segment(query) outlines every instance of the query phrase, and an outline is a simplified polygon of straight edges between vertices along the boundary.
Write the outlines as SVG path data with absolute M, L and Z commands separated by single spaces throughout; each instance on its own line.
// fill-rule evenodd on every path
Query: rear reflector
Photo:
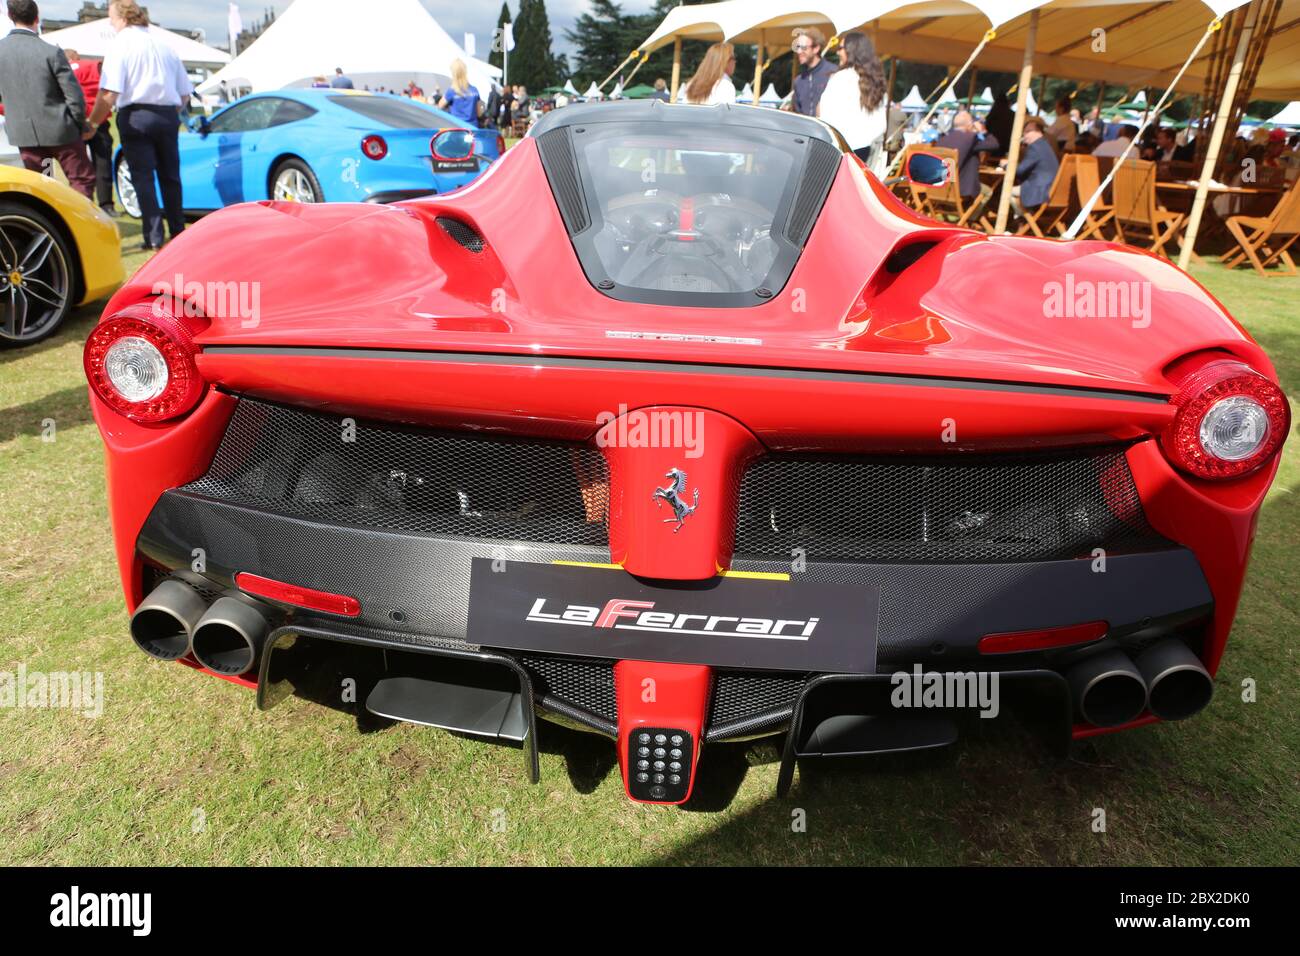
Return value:
M 242 591 L 271 600 L 329 613 L 351 617 L 360 615 L 361 608 L 358 599 L 349 596 L 334 594 L 274 580 L 245 572 L 235 574 L 235 582 Z
M 1108 630 L 1108 622 L 1097 621 L 1082 624 L 1052 628 L 990 634 L 980 638 L 978 651 L 982 654 L 1002 654 L 1050 649 L 1091 642 L 1104 636 Z

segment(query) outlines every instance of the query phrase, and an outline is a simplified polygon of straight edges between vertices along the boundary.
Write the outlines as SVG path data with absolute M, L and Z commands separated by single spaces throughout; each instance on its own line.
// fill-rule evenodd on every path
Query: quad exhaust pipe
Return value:
M 131 617 L 130 633 L 137 646 L 147 654 L 160 660 L 174 661 L 188 653 L 192 633 L 207 610 L 206 602 L 195 589 L 178 580 L 168 579 L 159 584 L 142 602 Z
M 227 676 L 237 676 L 251 671 L 259 659 L 268 629 L 266 616 L 251 600 L 234 597 L 220 597 L 210 607 L 196 588 L 170 577 L 157 586 L 140 604 L 131 618 L 130 630 L 133 640 L 142 651 L 159 660 L 174 661 L 190 653 L 206 669 Z
M 267 622 L 263 613 L 249 602 L 232 597 L 222 597 L 215 601 L 198 622 L 194 630 L 190 649 L 195 659 L 207 669 L 222 675 L 237 676 L 252 670 L 260 656 L 267 632 Z
M 1180 640 L 1167 638 L 1143 650 L 1135 660 L 1117 647 L 1089 657 L 1075 665 L 1066 673 L 1077 715 L 1097 727 L 1116 727 L 1134 720 L 1146 710 L 1163 720 L 1181 720 L 1192 716 L 1208 705 L 1213 692 L 1213 680 L 1195 654 Z
M 1137 656 L 1136 665 L 1148 687 L 1148 709 L 1156 716 L 1164 720 L 1178 720 L 1190 717 L 1208 705 L 1213 693 L 1213 680 L 1200 661 L 1184 643 L 1175 639 L 1167 639 L 1151 646 Z

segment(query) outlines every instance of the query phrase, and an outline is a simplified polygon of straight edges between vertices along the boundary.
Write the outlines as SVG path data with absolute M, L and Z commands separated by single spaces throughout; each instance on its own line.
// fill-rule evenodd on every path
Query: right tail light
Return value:
M 1290 410 L 1284 393 L 1278 385 L 1237 359 L 1210 359 L 1173 377 L 1179 389 L 1173 400 L 1177 409 L 1175 418 L 1160 440 L 1176 467 L 1195 476 L 1208 479 L 1228 479 L 1244 476 L 1262 467 L 1278 452 L 1290 428 Z

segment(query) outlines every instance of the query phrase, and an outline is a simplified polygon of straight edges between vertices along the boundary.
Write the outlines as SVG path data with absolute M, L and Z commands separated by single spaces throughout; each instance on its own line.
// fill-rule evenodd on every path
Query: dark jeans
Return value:
M 163 213 L 158 208 L 157 193 L 161 193 L 168 232 L 174 239 L 185 227 L 178 151 L 179 115 L 177 107 L 130 105 L 119 111 L 117 118 L 120 139 L 142 215 L 143 236 L 146 246 L 160 247 L 163 241 Z
M 112 207 L 114 202 L 112 161 L 113 149 L 113 139 L 107 123 L 102 123 L 97 129 L 95 134 L 88 143 L 91 157 L 95 167 L 97 203 L 103 207 Z
M 93 202 L 95 183 L 95 171 L 90 162 L 84 141 L 79 140 L 74 143 L 51 147 L 20 147 L 20 155 L 25 166 L 28 170 L 45 175 L 52 175 L 49 160 L 57 160 L 71 186 Z

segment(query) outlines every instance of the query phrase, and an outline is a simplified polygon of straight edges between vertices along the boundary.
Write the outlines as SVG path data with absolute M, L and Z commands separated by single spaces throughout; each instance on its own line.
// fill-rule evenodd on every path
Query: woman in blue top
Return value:
M 478 114 L 480 106 L 480 96 L 478 90 L 469 83 L 467 68 L 463 61 L 457 57 L 450 65 L 451 85 L 439 102 L 438 107 L 474 126 L 478 126 Z

